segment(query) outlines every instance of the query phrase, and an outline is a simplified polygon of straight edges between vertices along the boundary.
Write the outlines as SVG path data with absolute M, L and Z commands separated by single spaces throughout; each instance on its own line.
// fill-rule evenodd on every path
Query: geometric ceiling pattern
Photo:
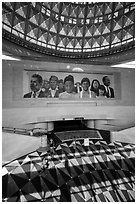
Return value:
M 127 144 L 119 142 L 115 142 L 108 144 L 104 141 L 89 141 L 89 146 L 84 146 L 84 141 L 81 139 L 75 141 L 75 147 L 73 140 L 69 140 L 60 144 L 55 147 L 53 156 L 48 152 L 43 152 L 35 151 L 19 158 L 3 166 L 2 173 L 3 173 L 2 180 L 2 198 L 3 202 L 32 202 L 36 201 L 51 202 L 120 202 L 135 202 L 135 146 L 131 144 Z
M 73 53 L 75 57 L 75 53 L 82 53 L 101 52 L 109 49 L 110 50 L 115 48 L 117 49 L 124 44 L 126 45 L 129 44 L 135 40 L 135 2 L 104 2 L 94 3 L 86 2 L 78 4 L 79 3 L 61 2 L 28 2 L 30 3 L 22 2 L 3 2 L 2 11 L 2 22 L 3 30 L 15 36 L 23 41 L 28 43 L 32 43 L 36 47 L 41 47 L 44 49 L 53 50 L 53 53 Z

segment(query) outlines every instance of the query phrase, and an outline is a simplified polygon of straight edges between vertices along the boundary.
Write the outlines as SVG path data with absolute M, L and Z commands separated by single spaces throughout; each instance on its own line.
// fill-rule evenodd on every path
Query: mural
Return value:
M 40 71 L 36 72 L 32 71 L 24 71 L 23 92 L 23 97 L 26 98 L 49 98 L 70 99 L 78 99 L 82 98 L 85 99 L 100 98 L 102 99 L 113 98 L 115 97 L 114 88 L 114 77 L 111 73 L 106 75 L 101 73 L 99 74 L 95 73 L 91 74 L 79 73 L 74 73 L 52 72 L 48 72 Z

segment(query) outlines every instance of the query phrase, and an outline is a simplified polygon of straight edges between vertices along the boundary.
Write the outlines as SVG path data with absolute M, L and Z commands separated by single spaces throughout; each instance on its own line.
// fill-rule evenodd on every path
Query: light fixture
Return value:
M 66 65 L 68 66 L 65 68 L 70 69 L 70 65 Z
M 129 62 L 120 64 L 114 65 L 111 67 L 115 67 L 128 68 L 135 68 L 135 61 L 133 61 Z
M 83 72 L 84 70 L 82 68 L 76 67 L 72 69 L 72 71 L 77 72 Z

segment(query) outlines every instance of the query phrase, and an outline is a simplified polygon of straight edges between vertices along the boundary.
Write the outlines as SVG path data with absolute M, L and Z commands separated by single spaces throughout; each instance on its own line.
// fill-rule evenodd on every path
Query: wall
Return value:
M 29 153 L 34 151 L 40 147 L 41 143 L 41 139 L 40 137 L 36 137 L 18 134 L 9 133 L 3 132 L 2 143 L 2 158 L 3 166 L 6 163 L 10 162 L 12 160 Z
M 59 63 L 46 62 L 18 61 L 3 61 L 2 74 L 2 105 L 3 111 L 2 115 L 3 119 L 3 126 L 18 127 L 29 127 L 38 122 L 60 120 L 65 119 L 73 119 L 76 117 L 83 117 L 83 115 L 85 119 L 93 119 L 97 121 L 96 126 L 99 128 L 110 129 L 115 130 L 117 125 L 121 120 L 122 127 L 134 125 L 134 121 L 135 87 L 135 73 L 134 69 L 113 68 L 109 67 L 86 65 L 82 65 Z M 116 99 L 108 99 L 104 101 L 95 99 L 94 100 L 78 101 L 62 101 L 58 99 L 31 99 L 23 99 L 23 84 L 24 70 L 32 70 L 38 72 L 39 70 L 60 72 L 72 73 L 72 69 L 75 67 L 81 67 L 84 71 L 83 73 L 93 74 L 94 73 L 113 74 L 114 78 L 114 87 L 116 94 Z M 104 124 L 102 127 L 102 123 L 98 122 L 104 120 Z
M 133 128 L 129 128 L 118 132 L 111 132 L 111 140 L 112 142 L 115 141 L 125 142 L 135 144 L 135 127 L 131 127 Z

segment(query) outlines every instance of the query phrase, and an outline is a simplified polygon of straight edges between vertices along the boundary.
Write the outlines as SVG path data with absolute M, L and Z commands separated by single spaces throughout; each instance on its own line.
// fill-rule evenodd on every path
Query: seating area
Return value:
M 69 202 L 67 201 L 76 202 L 131 202 L 135 201 L 135 145 L 122 143 L 118 142 L 108 143 L 102 140 L 96 141 L 89 139 L 89 144 L 88 146 L 84 144 L 84 140 L 79 139 L 75 140 L 69 140 L 54 147 L 54 152 L 49 151 L 47 152 L 43 152 L 35 151 L 21 157 L 3 166 L 2 173 L 3 171 L 2 184 L 2 200 L 10 202 L 36 201 L 53 202 Z

